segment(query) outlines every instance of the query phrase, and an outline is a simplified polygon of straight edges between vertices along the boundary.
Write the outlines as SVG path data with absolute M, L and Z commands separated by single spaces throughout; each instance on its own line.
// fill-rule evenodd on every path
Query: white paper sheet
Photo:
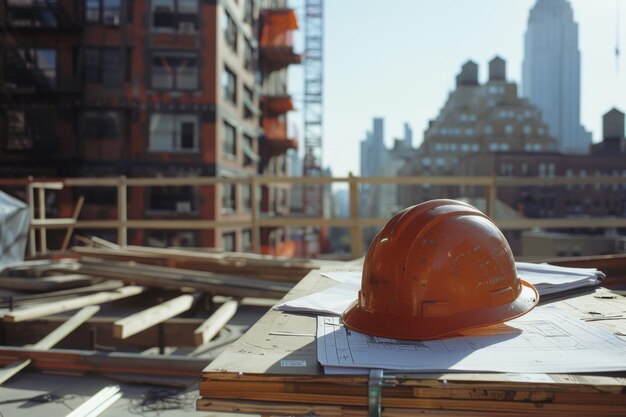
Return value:
M 356 270 L 352 272 L 321 272 L 324 276 L 336 280 L 339 284 L 317 293 L 276 305 L 274 308 L 280 311 L 335 315 L 340 315 L 356 299 L 361 283 L 361 271 Z M 516 268 L 521 278 L 534 285 L 541 296 L 565 291 L 581 287 L 598 285 L 603 274 L 594 268 L 572 268 L 556 266 L 545 264 L 535 264 L 516 262 Z
M 318 316 L 317 350 L 319 362 L 334 373 L 341 372 L 337 367 L 344 368 L 343 373 L 350 374 L 355 367 L 355 373 L 363 373 L 362 368 L 377 368 L 410 372 L 447 372 L 451 371 L 480 372 L 551 373 L 626 371 L 626 343 L 614 335 L 560 312 L 552 307 L 538 307 L 526 315 L 502 325 L 485 327 L 460 337 L 426 341 L 407 341 L 370 336 L 346 330 L 338 317 Z

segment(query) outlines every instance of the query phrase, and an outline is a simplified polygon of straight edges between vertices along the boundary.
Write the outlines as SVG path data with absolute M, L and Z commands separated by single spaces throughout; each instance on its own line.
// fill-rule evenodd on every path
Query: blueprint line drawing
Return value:
M 527 315 L 503 324 L 467 331 L 456 337 L 434 340 L 416 341 L 398 340 L 367 335 L 345 329 L 339 317 L 319 316 L 317 337 L 318 349 L 318 359 L 322 365 L 332 367 L 380 368 L 409 371 L 441 371 L 548 372 L 626 371 L 626 342 L 606 331 L 548 306 L 537 308 Z

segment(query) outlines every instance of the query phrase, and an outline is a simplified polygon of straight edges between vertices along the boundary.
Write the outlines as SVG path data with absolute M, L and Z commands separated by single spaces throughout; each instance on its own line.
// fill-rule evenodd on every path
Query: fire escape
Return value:
M 262 114 L 261 119 L 261 124 L 263 131 L 260 142 L 262 160 L 266 169 L 272 158 L 284 154 L 290 149 L 298 149 L 298 143 L 296 139 L 289 136 L 287 120 L 287 113 L 295 108 L 291 98 L 287 93 L 287 67 L 292 64 L 300 64 L 301 56 L 294 52 L 293 45 L 292 32 L 298 28 L 298 22 L 294 10 L 289 8 L 269 8 L 260 11 L 259 26 L 259 67 L 263 80 L 263 89 L 260 101 Z M 287 195 L 284 185 L 262 186 L 262 211 L 273 214 L 287 214 L 289 207 L 288 200 L 281 198 Z M 261 233 L 261 251 L 268 254 L 285 255 L 294 254 L 288 238 L 282 246 L 279 242 L 271 242 L 276 237 L 273 232 L 278 228 L 262 228 Z
M 80 36 L 82 25 L 78 8 L 70 13 L 65 7 L 70 2 L 61 3 L 55 0 L 27 1 L 7 0 L 0 3 L 2 11 L 0 21 L 0 123 L 1 153 L 21 154 L 31 159 L 34 155 L 44 155 L 47 160 L 59 150 L 59 137 L 56 123 L 58 117 L 73 117 L 74 110 L 81 98 L 81 86 L 72 66 L 70 71 L 61 72 L 59 46 L 68 39 Z

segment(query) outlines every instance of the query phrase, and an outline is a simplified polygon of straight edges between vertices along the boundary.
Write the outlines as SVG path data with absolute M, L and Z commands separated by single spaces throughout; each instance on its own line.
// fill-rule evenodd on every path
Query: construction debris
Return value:
M 0 378 L 0 384 L 28 366 L 48 372 L 75 373 L 95 372 L 119 375 L 122 379 L 159 382 L 161 376 L 166 385 L 171 377 L 199 377 L 202 368 L 223 349 L 244 333 L 245 326 L 228 324 L 240 309 L 256 318 L 290 290 L 297 274 L 316 267 L 306 262 L 294 262 L 290 265 L 262 256 L 230 255 L 175 249 L 155 249 L 140 247 L 125 249 L 97 238 L 91 248 L 75 248 L 74 253 L 52 254 L 49 258 L 9 264 L 0 270 L 0 313 L 3 318 L 3 344 L 0 348 Z M 265 278 L 259 278 L 255 271 L 258 266 L 263 272 Z M 66 314 L 82 308 L 73 318 Z M 59 342 L 60 349 L 49 350 Z

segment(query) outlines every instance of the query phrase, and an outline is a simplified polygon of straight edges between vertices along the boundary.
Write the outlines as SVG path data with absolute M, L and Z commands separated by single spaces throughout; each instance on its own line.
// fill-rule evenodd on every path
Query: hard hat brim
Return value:
M 367 310 L 360 305 L 358 300 L 354 301 L 345 311 L 342 315 L 342 320 L 345 326 L 351 330 L 366 334 L 380 337 L 409 340 L 424 340 L 435 339 L 456 334 L 467 329 L 501 323 L 526 314 L 536 306 L 539 300 L 539 295 L 536 289 L 529 283 L 520 279 L 521 291 L 513 302 L 493 307 L 487 307 L 458 313 L 451 316 L 433 317 L 411 316 Z

